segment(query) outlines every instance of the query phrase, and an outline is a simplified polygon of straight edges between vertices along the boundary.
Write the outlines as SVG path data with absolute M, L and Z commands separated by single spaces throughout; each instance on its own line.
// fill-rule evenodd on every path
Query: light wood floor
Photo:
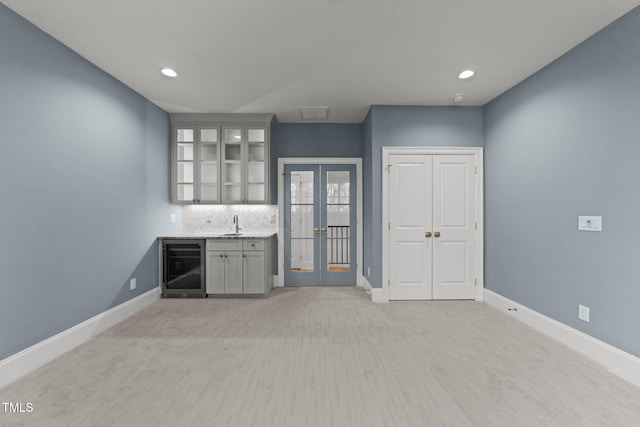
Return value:
M 3 414 L 0 407 L 0 425 L 77 426 L 536 426 L 640 426 L 640 390 L 558 343 L 548 339 L 487 305 L 475 302 L 397 302 L 375 305 L 361 289 L 342 288 L 277 288 L 267 299 L 164 299 L 0 392 L 1 402 L 33 402 L 33 414 Z

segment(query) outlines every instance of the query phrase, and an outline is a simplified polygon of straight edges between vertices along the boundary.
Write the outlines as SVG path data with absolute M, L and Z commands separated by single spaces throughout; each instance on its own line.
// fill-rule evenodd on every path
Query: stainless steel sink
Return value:
M 222 234 L 222 236 L 229 237 L 237 237 L 242 235 L 242 233 L 225 233 L 227 234 Z

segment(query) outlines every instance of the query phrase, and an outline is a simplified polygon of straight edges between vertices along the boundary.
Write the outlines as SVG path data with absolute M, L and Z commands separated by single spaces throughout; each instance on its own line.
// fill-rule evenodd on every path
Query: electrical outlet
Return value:
M 171 213 L 170 216 L 170 221 L 171 223 L 175 223 L 176 221 L 176 215 L 175 213 Z
M 578 304 L 578 318 L 586 322 L 589 322 L 590 312 L 590 311 L 589 307 Z
M 133 278 L 131 279 L 130 280 L 130 290 L 135 290 L 137 286 L 136 279 L 137 278 Z

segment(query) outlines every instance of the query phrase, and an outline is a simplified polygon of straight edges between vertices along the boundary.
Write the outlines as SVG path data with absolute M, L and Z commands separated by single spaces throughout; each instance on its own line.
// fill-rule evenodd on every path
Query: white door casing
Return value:
M 482 208 L 482 148 L 390 148 L 383 148 L 383 173 L 382 288 L 383 300 L 396 299 L 475 299 L 481 301 L 483 297 Z M 424 164 L 432 164 L 431 177 L 419 178 L 419 164 Z M 420 227 L 418 216 L 424 219 L 422 236 L 424 245 L 420 245 L 417 232 Z M 424 208 L 424 200 L 432 205 L 428 208 Z M 425 233 L 430 233 L 432 238 L 426 238 Z

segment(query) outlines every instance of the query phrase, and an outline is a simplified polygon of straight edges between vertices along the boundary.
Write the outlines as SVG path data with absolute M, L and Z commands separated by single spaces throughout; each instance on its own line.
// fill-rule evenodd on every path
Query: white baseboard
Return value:
M 283 284 L 280 282 L 279 277 L 278 275 L 273 275 L 273 288 L 283 287 Z
M 363 276 L 362 279 L 362 286 L 364 290 L 368 293 L 371 293 L 372 287 L 371 285 L 366 278 L 366 277 Z
M 640 358 L 626 352 L 537 312 L 485 288 L 484 293 L 484 302 L 510 315 L 536 330 L 568 346 L 574 350 L 605 366 L 608 370 L 640 388 Z M 518 310 L 509 311 L 510 307 Z
M 363 287 L 365 291 L 371 295 L 372 302 L 377 303 L 387 303 L 390 302 L 382 288 L 373 288 L 369 282 L 368 282 L 367 278 L 363 276 Z
M 86 342 L 95 336 L 119 323 L 159 300 L 160 296 L 159 287 L 145 293 L 95 316 L 83 322 L 34 345 L 1 361 L 0 362 L 0 389 L 35 370 L 81 344 Z

